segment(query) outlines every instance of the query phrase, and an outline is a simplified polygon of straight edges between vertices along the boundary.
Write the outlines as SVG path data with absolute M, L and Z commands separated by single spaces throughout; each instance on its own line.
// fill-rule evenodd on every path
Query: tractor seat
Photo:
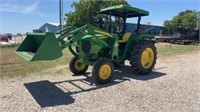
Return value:
M 133 34 L 131 32 L 127 32 L 123 35 L 122 40 L 117 41 L 120 43 L 126 43 L 129 39 L 129 37 Z

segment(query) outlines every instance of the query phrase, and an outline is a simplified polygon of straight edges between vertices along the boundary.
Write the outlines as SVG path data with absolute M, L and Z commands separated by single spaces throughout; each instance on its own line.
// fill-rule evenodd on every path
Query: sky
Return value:
M 12 34 L 21 33 L 32 32 L 33 29 L 37 29 L 41 26 L 46 22 L 59 23 L 59 5 L 58 0 L 0 0 L 0 33 L 14 33 Z M 139 8 L 146 10 L 150 12 L 150 16 L 144 17 L 142 19 L 141 23 L 147 22 L 151 22 L 151 24 L 156 25 L 163 25 L 164 20 L 170 20 L 175 16 L 181 11 L 185 11 L 187 9 L 193 10 L 200 11 L 200 0 L 127 0 L 130 5 Z M 70 6 L 75 1 L 80 1 L 78 0 L 63 0 L 64 5 L 63 6 L 63 12 L 66 13 L 70 12 L 76 10 Z M 128 19 L 128 22 L 131 23 L 135 22 L 135 19 Z

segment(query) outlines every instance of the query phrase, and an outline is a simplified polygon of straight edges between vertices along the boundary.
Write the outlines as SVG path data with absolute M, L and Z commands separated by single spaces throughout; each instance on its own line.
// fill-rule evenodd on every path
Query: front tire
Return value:
M 87 70 L 88 69 L 88 65 L 80 63 L 78 58 L 77 57 L 73 57 L 70 62 L 69 67 L 71 72 L 75 74 L 73 75 L 80 75 L 84 74 Z
M 156 63 L 157 55 L 156 47 L 155 46 L 153 42 L 149 41 L 140 41 L 135 47 L 134 45 L 132 52 L 131 50 L 130 63 L 132 68 L 135 73 L 138 74 L 145 75 L 150 73 L 154 67 Z
M 98 59 L 96 63 L 95 61 L 95 63 L 92 70 L 92 77 L 95 84 L 105 84 L 109 82 L 112 78 L 112 76 L 114 72 L 114 67 L 112 62 L 106 59 L 99 59 L 99 61 Z

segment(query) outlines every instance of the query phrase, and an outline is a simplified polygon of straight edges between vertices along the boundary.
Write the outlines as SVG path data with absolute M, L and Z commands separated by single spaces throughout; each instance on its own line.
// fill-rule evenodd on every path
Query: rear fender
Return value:
M 152 35 L 132 35 L 129 39 L 129 40 L 126 45 L 122 59 L 123 60 L 125 60 L 129 58 L 129 54 L 133 47 L 134 46 L 140 41 L 143 40 L 149 40 L 154 41 L 154 36 Z

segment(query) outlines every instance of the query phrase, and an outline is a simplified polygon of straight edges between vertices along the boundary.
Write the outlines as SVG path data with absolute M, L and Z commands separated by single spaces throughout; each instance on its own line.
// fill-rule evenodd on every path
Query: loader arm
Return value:
M 61 43 L 61 46 L 59 46 L 63 49 L 70 46 L 76 46 L 78 45 L 74 43 L 78 42 L 83 37 L 87 35 L 92 35 L 93 38 L 96 38 L 95 34 L 99 34 L 104 35 L 105 38 L 111 37 L 112 39 L 112 35 L 108 33 L 97 27 L 90 24 L 87 24 L 70 32 L 66 34 L 62 35 L 57 38 Z M 66 38 L 67 38 L 67 40 L 63 40 Z M 101 42 L 100 40 L 99 42 Z

